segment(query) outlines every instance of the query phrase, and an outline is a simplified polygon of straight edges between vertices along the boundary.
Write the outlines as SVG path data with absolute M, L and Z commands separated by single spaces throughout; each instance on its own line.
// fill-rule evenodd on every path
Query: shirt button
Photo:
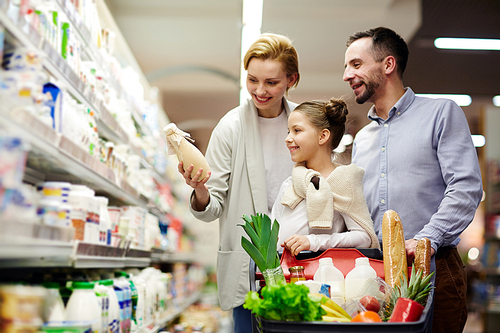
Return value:
M 385 126 L 387 129 L 388 125 L 389 124 L 384 124 L 384 128 Z
M 386 200 L 382 199 L 379 201 L 383 204 L 386 202 L 384 201 Z
M 401 113 L 399 112 L 397 112 L 398 117 Z
M 385 177 L 385 173 L 382 173 L 381 176 L 383 179 Z
M 386 148 L 384 147 L 382 147 L 382 152 L 385 152 Z

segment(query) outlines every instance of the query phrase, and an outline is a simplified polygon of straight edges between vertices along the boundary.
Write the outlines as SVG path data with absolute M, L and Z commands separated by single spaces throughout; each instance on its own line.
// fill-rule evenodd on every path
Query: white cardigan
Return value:
M 211 168 L 212 175 L 207 183 L 210 193 L 210 202 L 204 211 L 199 212 L 190 207 L 193 215 L 198 219 L 207 222 L 219 219 L 219 247 L 217 263 L 217 280 L 220 305 L 222 310 L 227 310 L 242 305 L 245 297 L 250 288 L 249 266 L 250 258 L 241 246 L 241 237 L 246 235 L 242 227 L 238 225 L 243 223 L 242 216 L 268 212 L 266 181 L 262 146 L 258 121 L 258 112 L 250 98 L 245 103 L 227 113 L 219 122 L 212 133 L 207 149 L 206 158 Z M 285 100 L 285 109 L 288 116 L 297 104 Z M 282 176 L 284 181 L 290 174 Z M 292 160 L 283 162 L 293 164 Z

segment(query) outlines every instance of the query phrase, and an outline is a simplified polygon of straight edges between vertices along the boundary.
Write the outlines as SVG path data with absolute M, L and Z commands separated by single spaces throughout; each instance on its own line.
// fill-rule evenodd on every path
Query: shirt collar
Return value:
M 405 88 L 406 92 L 404 94 L 396 103 L 391 109 L 389 113 L 388 119 L 384 120 L 376 114 L 375 108 L 374 104 L 369 110 L 367 115 L 370 120 L 375 121 L 380 124 L 380 123 L 384 123 L 393 117 L 396 112 L 398 116 L 402 115 L 408 108 L 413 102 L 415 98 L 415 94 L 410 87 Z

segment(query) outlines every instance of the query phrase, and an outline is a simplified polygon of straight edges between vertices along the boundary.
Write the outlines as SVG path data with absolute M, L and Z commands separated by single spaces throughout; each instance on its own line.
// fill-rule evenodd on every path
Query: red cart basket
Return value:
M 358 322 L 350 323 L 326 322 L 321 321 L 311 322 L 284 321 L 270 320 L 264 318 L 252 316 L 256 322 L 253 326 L 256 327 L 258 332 L 263 333 L 278 332 L 283 333 L 296 332 L 305 333 L 328 332 L 344 333 L 363 332 L 386 332 L 390 333 L 401 332 L 430 332 L 432 328 L 433 296 L 433 289 L 430 293 L 426 306 L 419 320 L 415 322 L 401 323 L 362 323 Z M 310 252 L 300 253 L 297 257 L 293 257 L 286 249 L 281 257 L 281 264 L 286 280 L 289 281 L 290 275 L 289 268 L 295 266 L 303 266 L 305 275 L 307 280 L 311 280 L 319 265 L 319 259 L 326 257 L 331 257 L 335 266 L 346 276 L 348 272 L 355 267 L 355 259 L 359 257 L 368 257 L 370 261 L 370 265 L 376 270 L 378 277 L 385 278 L 382 252 L 377 249 L 357 249 L 351 248 L 345 249 L 337 248 L 333 248 L 322 252 Z M 259 271 L 256 275 L 256 279 L 260 281 L 260 285 L 264 287 L 265 283 L 262 275 Z M 411 274 L 411 267 L 408 267 L 408 274 Z

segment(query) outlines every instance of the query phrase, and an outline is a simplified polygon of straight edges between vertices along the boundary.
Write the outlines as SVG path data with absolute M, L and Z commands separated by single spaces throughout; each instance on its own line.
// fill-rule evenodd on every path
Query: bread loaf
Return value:
M 400 285 L 400 279 L 405 275 L 407 280 L 408 270 L 403 226 L 399 216 L 394 210 L 387 210 L 383 216 L 382 228 L 383 250 L 383 255 L 385 280 L 392 288 L 396 285 Z
M 415 269 L 417 272 L 422 269 L 422 276 L 426 276 L 430 273 L 431 255 L 431 241 L 427 238 L 423 238 L 418 240 L 415 252 Z
M 210 168 L 204 156 L 194 145 L 187 141 L 186 137 L 190 138 L 189 134 L 178 129 L 174 123 L 171 123 L 162 130 L 166 134 L 168 153 L 171 155 L 175 153 L 179 160 L 183 162 L 184 168 L 188 168 L 192 163 L 194 167 L 191 173 L 192 178 L 201 167 L 203 172 L 199 179 L 200 180 L 205 178 L 210 170 Z

